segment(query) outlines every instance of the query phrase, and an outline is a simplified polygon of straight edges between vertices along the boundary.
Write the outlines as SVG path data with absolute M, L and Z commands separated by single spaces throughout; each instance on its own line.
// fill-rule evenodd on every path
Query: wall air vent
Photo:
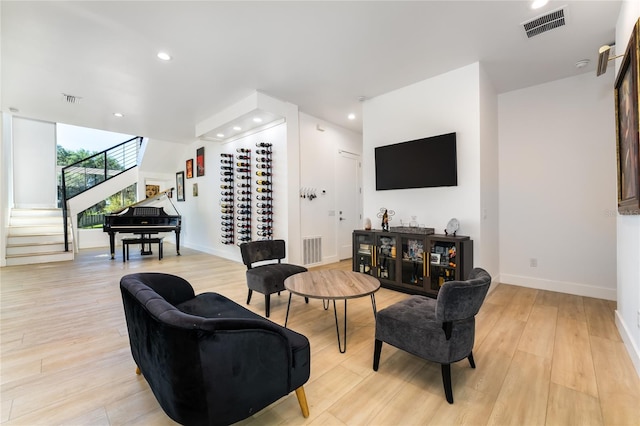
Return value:
M 65 102 L 73 104 L 79 103 L 82 98 L 77 96 L 68 94 L 62 93 L 63 99 Z
M 522 24 L 528 38 L 530 38 L 543 33 L 565 25 L 566 23 L 564 8 L 557 9 L 544 15 L 535 18 Z

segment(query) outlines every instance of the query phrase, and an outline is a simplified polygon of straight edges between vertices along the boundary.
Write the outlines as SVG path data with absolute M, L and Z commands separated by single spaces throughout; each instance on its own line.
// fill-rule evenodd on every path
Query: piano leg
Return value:
M 180 256 L 180 231 L 181 230 L 177 229 L 175 231 L 176 236 L 175 241 L 176 239 L 176 247 L 177 255 Z
M 109 232 L 110 246 L 111 260 L 115 259 L 115 234 L 111 232 Z

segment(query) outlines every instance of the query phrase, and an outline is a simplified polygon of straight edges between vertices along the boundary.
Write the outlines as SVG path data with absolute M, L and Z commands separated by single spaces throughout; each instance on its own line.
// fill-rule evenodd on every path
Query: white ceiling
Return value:
M 586 72 L 595 73 L 598 47 L 612 42 L 621 1 L 552 1 L 542 9 L 530 10 L 530 1 L 291 1 L 287 2 L 147 1 L 125 2 L 109 1 L 39 2 L 35 1 L 1 1 L 1 111 L 17 108 L 20 116 L 186 143 L 195 140 L 195 125 L 256 91 L 296 104 L 303 112 L 361 133 L 360 96 L 370 98 L 480 60 L 498 94 Z M 566 4 L 567 25 L 527 40 L 521 23 Z M 164 63 L 155 57 L 159 49 L 169 52 L 174 59 Z M 74 105 L 63 100 L 62 92 L 82 98 Z M 589 66 L 578 70 L 574 64 L 581 59 L 591 59 Z M 357 113 L 357 120 L 346 119 L 349 112 Z M 123 112 L 124 118 L 113 117 L 113 112 Z

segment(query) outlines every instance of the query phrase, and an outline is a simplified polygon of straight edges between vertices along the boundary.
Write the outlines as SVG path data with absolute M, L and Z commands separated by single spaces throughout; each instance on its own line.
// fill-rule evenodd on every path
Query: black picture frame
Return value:
M 615 83 L 616 129 L 617 153 L 618 213 L 628 215 L 640 215 L 640 134 L 639 127 L 640 119 L 639 102 L 640 90 L 639 61 L 640 19 L 635 25 L 631 36 Z
M 176 191 L 177 195 L 176 197 L 177 201 L 185 201 L 185 176 L 184 171 L 181 171 L 176 173 Z
M 204 151 L 204 147 L 202 147 L 197 149 L 196 154 L 196 175 L 197 177 L 204 176 L 205 174 L 205 164 Z

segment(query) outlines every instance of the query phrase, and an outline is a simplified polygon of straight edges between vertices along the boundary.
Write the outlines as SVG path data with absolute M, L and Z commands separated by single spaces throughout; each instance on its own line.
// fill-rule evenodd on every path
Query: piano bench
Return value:
M 123 256 L 123 262 L 129 261 L 129 245 L 134 244 L 158 244 L 158 248 L 159 260 L 163 259 L 163 241 L 164 237 L 145 238 L 134 237 L 130 238 L 122 238 Z

